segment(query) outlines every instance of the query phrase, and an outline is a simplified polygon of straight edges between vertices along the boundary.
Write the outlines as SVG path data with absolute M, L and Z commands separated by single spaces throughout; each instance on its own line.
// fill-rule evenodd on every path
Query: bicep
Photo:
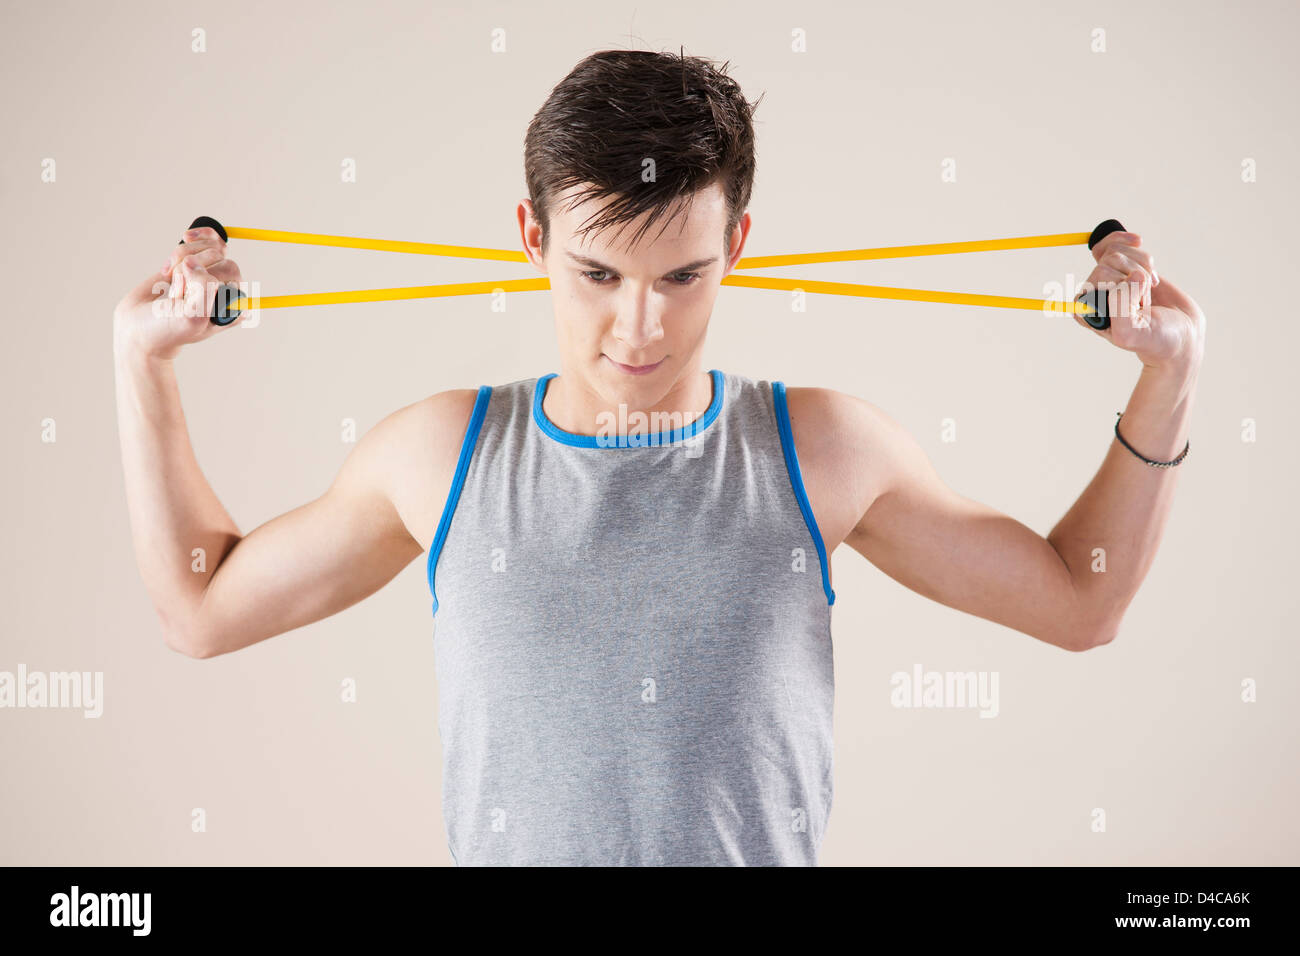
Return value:
M 196 615 L 191 643 L 205 656 L 226 653 L 333 615 L 379 590 L 424 550 L 407 529 L 386 489 L 385 474 L 392 465 L 402 434 L 401 412 L 396 412 L 367 432 L 348 455 L 330 488 L 320 497 L 264 523 L 239 539 L 213 571 Z
M 912 590 L 944 605 L 1003 625 L 1060 647 L 1076 646 L 1085 635 L 1079 634 L 1076 593 L 1069 569 L 1051 543 L 1024 524 L 988 505 L 958 494 L 944 483 L 919 445 L 902 427 L 881 413 L 876 416 L 878 434 L 871 444 L 878 456 L 874 466 L 888 469 L 889 480 L 848 537 L 848 543 L 887 575 Z

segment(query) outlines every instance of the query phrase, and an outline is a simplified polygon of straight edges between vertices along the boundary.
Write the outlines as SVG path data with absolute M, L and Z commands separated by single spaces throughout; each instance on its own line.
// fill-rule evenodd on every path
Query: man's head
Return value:
M 530 198 L 519 205 L 518 216 L 526 253 L 550 278 L 564 375 L 573 376 L 606 400 L 654 403 L 700 366 L 699 354 L 719 284 L 740 257 L 749 227 L 748 208 L 755 168 L 752 110 L 735 81 L 704 59 L 644 51 L 602 51 L 584 59 L 555 87 L 528 127 L 524 166 Z M 646 375 L 630 375 L 615 364 L 659 366 Z

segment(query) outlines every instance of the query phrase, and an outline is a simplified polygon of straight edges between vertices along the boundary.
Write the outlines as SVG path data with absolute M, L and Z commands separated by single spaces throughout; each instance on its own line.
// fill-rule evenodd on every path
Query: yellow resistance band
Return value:
M 1093 311 L 1086 303 L 875 286 L 852 283 L 756 276 L 732 275 L 722 278 L 722 285 L 867 297 L 1085 314 Z M 746 269 L 829 262 L 850 261 L 1087 244 L 1090 232 L 811 253 L 740 258 L 735 269 Z M 279 296 L 239 297 L 230 302 L 230 308 L 240 310 L 363 302 L 550 289 L 549 277 Z M 512 262 L 529 262 L 522 251 L 231 227 L 226 227 L 227 236 L 237 238 Z

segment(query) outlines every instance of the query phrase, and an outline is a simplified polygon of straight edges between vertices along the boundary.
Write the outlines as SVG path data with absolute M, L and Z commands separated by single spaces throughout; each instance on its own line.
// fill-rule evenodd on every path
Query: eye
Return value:
M 587 281 L 597 285 L 605 285 L 613 281 L 610 277 L 610 273 L 606 270 L 589 270 L 578 273 Z M 679 272 L 670 274 L 673 283 L 682 286 L 687 286 L 698 280 L 702 274 L 698 272 Z

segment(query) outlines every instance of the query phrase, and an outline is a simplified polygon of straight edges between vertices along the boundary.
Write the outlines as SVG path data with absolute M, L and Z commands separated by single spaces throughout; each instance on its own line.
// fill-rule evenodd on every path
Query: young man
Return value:
M 425 550 L 433 606 L 448 843 L 458 864 L 816 864 L 832 798 L 831 554 L 844 542 L 912 591 L 1073 652 L 1110 642 L 1156 553 L 1179 472 L 1140 460 L 1168 461 L 1183 451 L 1204 335 L 1201 311 L 1157 271 L 1136 235 L 1116 232 L 1097 245 L 1091 282 L 1140 282 L 1142 316 L 1117 315 L 1105 336 L 1143 361 L 1117 440 L 1089 486 L 1048 537 L 943 485 L 916 441 L 869 401 L 823 388 L 795 388 L 704 368 L 702 347 L 720 283 L 744 253 L 755 159 L 751 108 L 732 79 L 702 59 L 622 50 L 591 55 L 555 88 L 528 128 L 525 155 L 529 197 L 517 210 L 527 257 L 550 278 L 562 371 L 497 386 L 443 391 L 389 415 L 363 437 L 324 496 L 242 534 L 201 474 L 188 441 L 172 363 L 181 346 L 220 332 L 207 322 L 218 282 L 239 282 L 239 270 L 212 229 L 189 233 L 161 270 L 171 285 L 156 304 L 155 273 L 115 309 L 118 402 L 127 494 L 138 562 L 170 648 L 207 659 L 323 619 L 371 595 Z M 191 571 L 190 553 L 207 550 L 209 571 Z M 1095 548 L 1107 550 L 1106 574 L 1092 573 Z

